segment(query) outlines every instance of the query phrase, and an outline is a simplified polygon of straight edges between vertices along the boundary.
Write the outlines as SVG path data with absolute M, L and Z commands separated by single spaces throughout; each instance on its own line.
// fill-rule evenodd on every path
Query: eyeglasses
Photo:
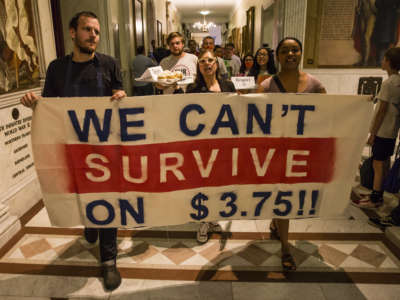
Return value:
M 198 60 L 199 64 L 207 64 L 205 63 L 213 64 L 215 62 L 215 58 L 208 58 L 206 59 L 200 59 Z

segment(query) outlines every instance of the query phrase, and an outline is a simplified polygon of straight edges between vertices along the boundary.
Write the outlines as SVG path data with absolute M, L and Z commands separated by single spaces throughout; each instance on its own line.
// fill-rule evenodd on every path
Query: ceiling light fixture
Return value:
M 203 32 L 208 32 L 210 28 L 213 28 L 217 26 L 212 22 L 207 23 L 205 17 L 207 15 L 211 12 L 207 10 L 205 10 L 205 0 L 203 2 L 203 8 L 200 12 L 201 15 L 203 15 L 203 22 L 201 22 L 199 21 L 193 24 L 193 27 L 198 29 L 202 31 Z

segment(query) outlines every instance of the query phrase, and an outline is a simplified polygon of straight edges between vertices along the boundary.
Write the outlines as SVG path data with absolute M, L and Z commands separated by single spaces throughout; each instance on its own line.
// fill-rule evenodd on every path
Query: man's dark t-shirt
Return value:
M 100 53 L 96 53 L 93 59 L 84 63 L 73 62 L 70 55 L 55 60 L 51 62 L 47 70 L 45 85 L 42 94 L 43 97 L 74 97 L 107 96 L 112 96 L 112 90 L 123 90 L 120 68 L 112 57 Z

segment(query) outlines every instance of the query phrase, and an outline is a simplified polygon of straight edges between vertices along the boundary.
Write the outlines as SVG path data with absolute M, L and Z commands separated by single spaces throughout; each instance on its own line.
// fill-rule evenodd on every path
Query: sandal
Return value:
M 203 244 L 207 242 L 209 238 L 208 234 L 209 228 L 209 223 L 207 222 L 201 222 L 197 232 L 197 237 L 196 235 L 197 241 L 198 243 Z
M 222 233 L 222 227 L 216 222 L 209 222 L 209 231 L 213 233 Z
M 287 254 L 282 254 L 282 261 L 281 259 L 283 269 L 285 272 L 290 271 L 295 271 L 297 267 L 293 257 L 290 253 L 285 253 Z
M 280 236 L 279 235 L 278 230 L 275 226 L 274 221 L 271 221 L 269 229 L 270 229 L 270 239 L 276 240 L 280 240 Z
M 373 210 L 378 208 L 383 205 L 383 201 L 373 202 L 370 199 L 369 195 L 358 200 L 352 200 L 351 203 L 354 206 L 361 208 L 369 209 Z

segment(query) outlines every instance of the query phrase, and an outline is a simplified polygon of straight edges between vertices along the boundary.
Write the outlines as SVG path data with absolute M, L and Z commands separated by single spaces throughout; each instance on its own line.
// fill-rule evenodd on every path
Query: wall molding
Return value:
M 10 93 L 0 95 L 0 109 L 5 108 L 12 106 L 14 106 L 20 104 L 20 98 L 24 96 L 26 93 L 31 92 L 35 93 L 37 95 L 41 95 L 42 88 L 42 84 L 38 87 L 32 88 L 30 89 L 22 90 Z

